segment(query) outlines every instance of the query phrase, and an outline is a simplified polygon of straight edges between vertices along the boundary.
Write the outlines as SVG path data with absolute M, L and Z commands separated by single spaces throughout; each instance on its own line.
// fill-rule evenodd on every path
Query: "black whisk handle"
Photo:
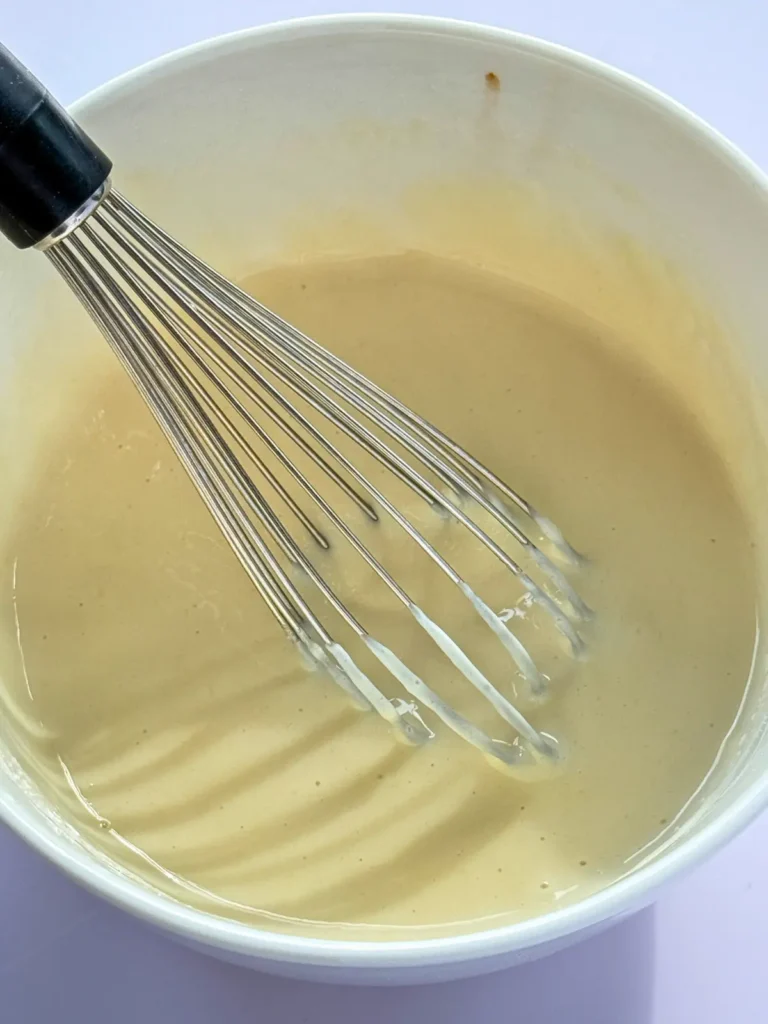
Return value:
M 99 191 L 109 176 L 113 164 L 29 71 L 0 43 L 0 230 L 17 248 L 26 248 L 42 242 L 68 222 Z

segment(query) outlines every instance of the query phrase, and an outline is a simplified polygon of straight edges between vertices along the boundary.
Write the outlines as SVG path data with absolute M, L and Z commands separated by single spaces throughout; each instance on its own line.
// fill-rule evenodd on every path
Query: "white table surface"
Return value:
M 471 1021 L 589 1024 L 763 1024 L 768 1018 L 768 815 L 703 868 L 668 891 L 656 907 L 600 937 L 538 963 L 482 979 L 401 990 L 356 990 L 281 981 L 225 965 L 181 948 L 73 885 L 0 825 L 0 1020 L 5 1024 L 240 1024 L 247 1022 L 365 1024 L 458 1024 Z M 67 103 L 114 75 L 163 52 L 220 33 L 280 18 L 339 11 L 380 10 L 438 14 L 504 25 L 574 47 L 630 71 L 675 96 L 719 128 L 763 166 L 768 168 L 768 1 L 760 0 L 432 0 L 344 4 L 323 0 L 137 0 L 111 7 L 89 0 L 0 0 L 0 37 Z

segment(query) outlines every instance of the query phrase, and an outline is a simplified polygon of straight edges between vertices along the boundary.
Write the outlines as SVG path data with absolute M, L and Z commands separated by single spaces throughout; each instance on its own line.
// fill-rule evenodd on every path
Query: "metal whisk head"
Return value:
M 301 451 L 370 522 L 389 516 L 465 597 L 469 613 L 479 616 L 504 646 L 534 695 L 542 696 L 548 683 L 518 638 L 383 489 L 334 438 L 339 432 L 438 512 L 459 524 L 490 551 L 545 611 L 576 655 L 583 646 L 575 623 L 589 612 L 557 565 L 519 527 L 513 509 L 565 560 L 578 558 L 555 526 L 459 445 L 337 357 L 226 280 L 165 233 L 107 184 L 80 226 L 46 245 L 45 252 L 92 316 L 139 389 L 246 572 L 289 637 L 363 707 L 372 707 L 411 742 L 422 742 L 433 735 L 417 710 L 423 706 L 488 756 L 513 764 L 533 755 L 556 757 L 555 741 L 534 727 L 445 631 L 419 607 L 335 506 L 327 488 L 318 488 L 292 453 Z M 458 712 L 366 628 L 317 568 L 268 499 L 265 484 L 322 549 L 330 547 L 325 531 L 305 509 L 312 506 L 339 532 L 471 685 L 478 689 L 519 736 L 514 744 L 491 736 Z M 312 585 L 412 699 L 389 698 L 334 637 L 306 597 L 294 571 Z M 470 501 L 485 512 L 525 549 L 549 587 L 540 586 L 467 511 Z M 289 489 L 264 457 L 268 454 L 295 486 Z
M 373 708 L 405 738 L 418 744 L 434 735 L 418 711 L 423 706 L 489 757 L 510 764 L 557 757 L 556 741 L 534 727 L 445 630 L 418 605 L 352 526 L 343 502 L 372 524 L 387 517 L 461 596 L 470 615 L 480 619 L 506 651 L 534 696 L 541 696 L 549 683 L 522 642 L 436 547 L 378 478 L 382 473 L 464 531 L 518 583 L 578 656 L 583 646 L 577 626 L 590 612 L 543 546 L 561 560 L 577 564 L 578 558 L 555 526 L 462 447 L 354 369 L 237 288 L 181 246 L 109 186 L 110 161 L 19 62 L 0 45 L 0 229 L 16 246 L 42 249 L 90 313 L 140 391 L 241 564 L 287 635 L 363 707 Z M 327 524 L 353 549 L 379 583 L 516 733 L 512 741 L 496 738 L 460 713 L 368 630 L 299 544 L 273 502 L 305 529 L 318 549 L 328 549 Z M 331 633 L 325 616 L 315 611 L 306 590 L 311 590 L 388 674 L 389 682 L 378 685 Z M 542 583 L 536 582 L 495 538 L 499 530 L 518 546 Z M 396 682 L 411 699 L 386 696 Z M 321 527 L 306 510 L 306 505 L 319 511 Z M 494 530 L 478 524 L 478 510 Z M 317 472 L 329 487 L 315 485 Z

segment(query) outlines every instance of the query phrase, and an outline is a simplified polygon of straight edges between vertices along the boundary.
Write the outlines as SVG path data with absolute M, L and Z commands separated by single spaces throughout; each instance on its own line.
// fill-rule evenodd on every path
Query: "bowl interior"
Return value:
M 656 372 L 686 394 L 694 411 L 725 450 L 738 444 L 744 455 L 733 471 L 752 512 L 757 539 L 766 533 L 756 496 L 765 484 L 764 442 L 768 428 L 759 400 L 768 376 L 764 323 L 768 322 L 768 206 L 764 184 L 744 159 L 686 113 L 629 80 L 563 51 L 491 30 L 418 19 L 333 18 L 237 35 L 198 47 L 118 80 L 77 105 L 77 115 L 115 162 L 115 183 L 151 216 L 226 274 L 238 277 L 275 261 L 415 249 L 470 259 L 579 306 L 606 323 L 626 331 L 626 310 Z M 650 886 L 724 839 L 752 815 L 764 799 L 768 746 L 762 726 L 763 651 L 757 651 L 751 709 L 724 752 L 722 766 L 661 859 L 584 904 L 486 936 L 413 944 L 409 962 L 449 960 L 534 945 L 605 918 L 650 898 Z M 0 434 L 9 472 L 2 499 L 9 508 L 19 501 L 56 411 L 14 388 L 14 372 L 34 338 L 42 375 L 55 374 L 62 396 L 78 386 L 77 360 L 56 338 L 73 336 L 73 323 L 95 354 L 103 344 L 41 255 L 0 249 L 0 356 L 4 397 Z M 180 932 L 246 953 L 310 960 L 330 955 L 319 940 L 279 939 L 186 910 L 119 874 L 87 849 L 46 804 L 19 768 L 11 728 L 1 728 L 0 813 L 61 864 L 112 898 Z M 0 637 L 0 669 L 19 671 L 15 637 Z M 377 951 L 347 951 L 377 964 L 400 954 L 383 946 Z

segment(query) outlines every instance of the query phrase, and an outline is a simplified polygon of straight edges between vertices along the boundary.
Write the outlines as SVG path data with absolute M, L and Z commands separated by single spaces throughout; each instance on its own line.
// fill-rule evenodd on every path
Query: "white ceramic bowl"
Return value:
M 368 231 L 368 213 L 385 246 L 431 245 L 440 234 L 439 226 L 414 225 L 401 196 L 425 183 L 489 175 L 541 189 L 559 204 L 605 230 L 628 234 L 683 269 L 686 279 L 705 293 L 731 332 L 732 344 L 758 386 L 768 375 L 768 190 L 766 180 L 736 149 L 687 111 L 636 80 L 570 51 L 500 30 L 425 18 L 386 16 L 335 16 L 270 26 L 217 39 L 163 58 L 104 86 L 76 105 L 76 113 L 115 160 L 117 182 L 138 204 L 229 273 L 298 250 L 310 251 L 323 230 L 308 222 L 309 210 L 326 210 L 328 226 L 344 220 L 346 235 L 329 226 L 326 249 L 344 249 Z M 122 875 L 86 850 L 11 769 L 0 774 L 0 814 L 5 822 L 72 877 L 139 917 L 219 956 L 287 975 L 363 983 L 399 983 L 480 973 L 552 951 L 651 902 L 661 885 L 719 847 L 754 818 L 768 799 L 768 752 L 759 715 L 746 725 L 740 763 L 693 827 L 647 866 L 585 901 L 523 923 L 460 937 L 408 942 L 345 942 L 278 935 L 185 908 Z M 7 371 L 53 304 L 66 301 L 41 256 L 0 249 L 0 356 Z M 479 228 L 478 249 L 524 248 L 524 235 L 508 238 L 502 223 L 494 238 Z

